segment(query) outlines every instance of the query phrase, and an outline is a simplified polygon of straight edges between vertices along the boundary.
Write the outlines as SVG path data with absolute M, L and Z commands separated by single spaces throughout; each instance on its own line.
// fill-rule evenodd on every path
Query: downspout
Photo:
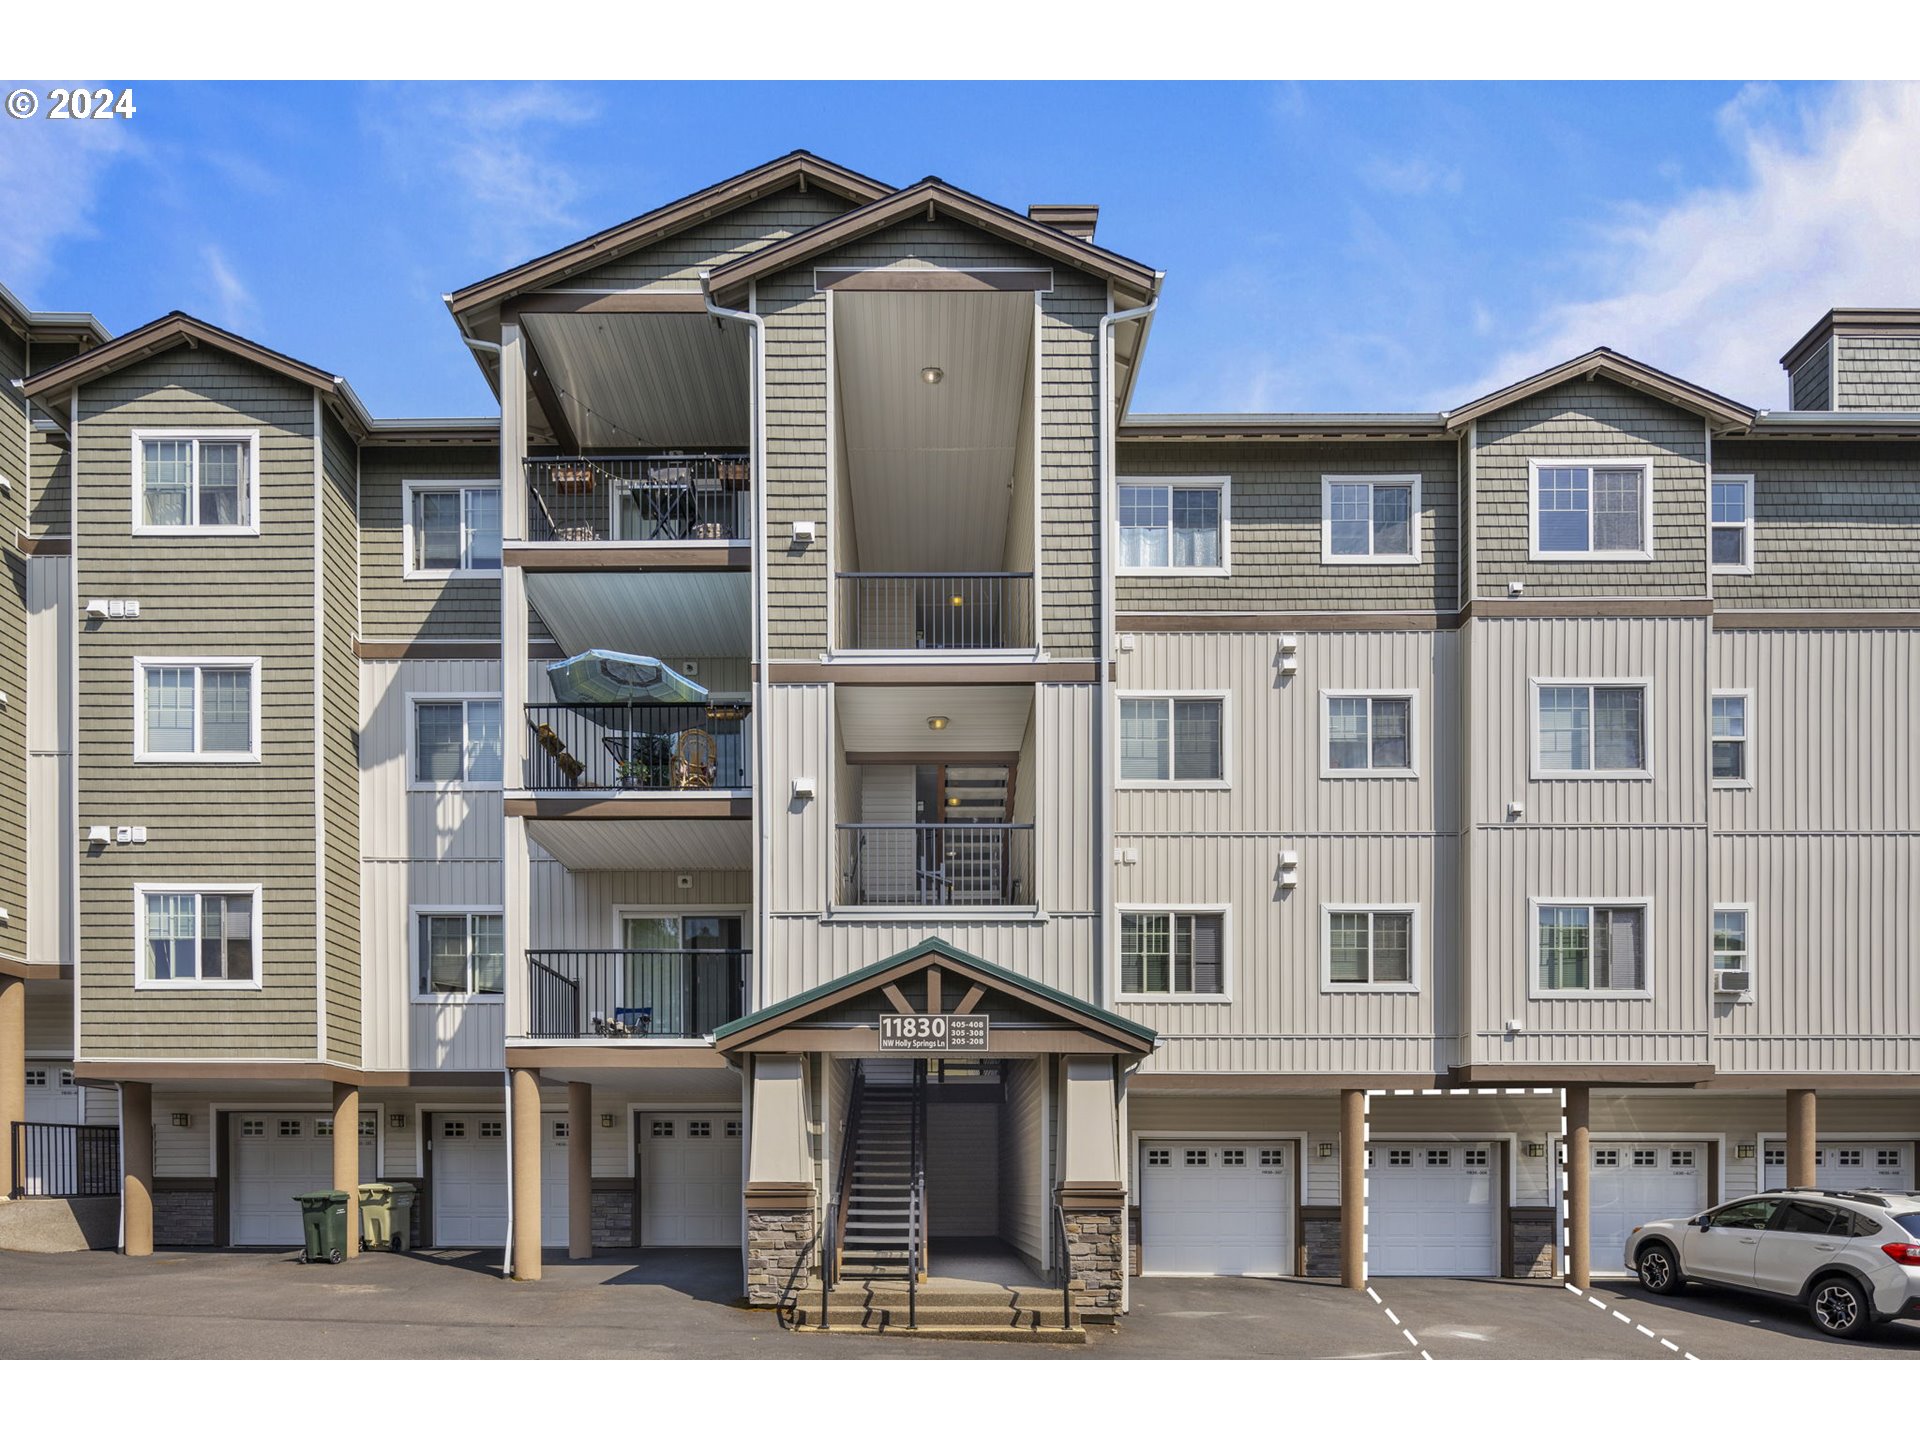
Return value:
M 513 1142 L 513 1089 L 511 1068 L 503 1068 L 504 1096 L 504 1119 L 503 1130 L 508 1153 L 506 1196 L 506 1229 L 503 1274 L 509 1278 L 515 1278 L 514 1261 L 514 1194 L 512 1146 Z M 424 1142 L 430 1146 L 433 1137 L 429 1133 Z

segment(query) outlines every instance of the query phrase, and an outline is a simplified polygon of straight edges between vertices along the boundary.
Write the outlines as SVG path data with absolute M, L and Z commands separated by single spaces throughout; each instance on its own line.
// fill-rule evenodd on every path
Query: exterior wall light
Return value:
M 927 716 L 927 724 L 929 729 L 936 732 L 944 731 L 949 725 L 949 717 L 942 715 Z
M 1333 1158 L 1336 1146 L 1331 1142 L 1323 1141 L 1317 1145 L 1317 1152 L 1318 1158 L 1325 1160 Z
M 920 372 L 920 378 L 928 385 L 938 385 L 944 379 L 944 372 L 940 367 L 930 365 L 923 368 Z
M 393 1130 L 402 1130 L 406 1128 L 406 1117 L 404 1113 L 397 1111 L 389 1113 L 388 1120 L 389 1128 Z
M 1543 1158 L 1546 1153 L 1546 1147 L 1543 1142 L 1531 1141 L 1526 1144 L 1525 1151 L 1527 1157 L 1533 1159 Z
M 1756 1153 L 1756 1146 L 1752 1144 L 1737 1144 L 1735 1148 L 1735 1158 L 1742 1161 L 1752 1160 Z
M 603 1112 L 600 1116 L 600 1124 L 601 1128 L 614 1128 L 615 1122 L 615 1115 L 609 1112 Z
M 170 1123 L 173 1128 L 191 1128 L 192 1122 L 191 1112 L 170 1112 Z

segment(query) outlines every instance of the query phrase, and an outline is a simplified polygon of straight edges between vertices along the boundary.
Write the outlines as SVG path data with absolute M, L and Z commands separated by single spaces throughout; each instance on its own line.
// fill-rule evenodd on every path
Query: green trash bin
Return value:
M 405 1182 L 371 1182 L 358 1187 L 363 1248 L 404 1252 L 408 1247 L 412 1208 L 417 1188 Z
M 346 1257 L 347 1239 L 347 1205 L 349 1198 L 346 1192 L 330 1190 L 306 1193 L 294 1197 L 301 1206 L 305 1239 L 304 1263 L 339 1263 Z

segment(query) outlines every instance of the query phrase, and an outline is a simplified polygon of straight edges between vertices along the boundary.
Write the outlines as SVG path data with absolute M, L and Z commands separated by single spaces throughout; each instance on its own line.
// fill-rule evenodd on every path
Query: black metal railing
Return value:
M 528 950 L 529 1004 L 527 1038 L 687 1039 L 702 1037 L 745 1013 L 747 970 L 751 952 L 739 948 L 628 950 Z
M 846 905 L 956 906 L 1023 906 L 1033 904 L 1033 826 L 1029 823 L 959 822 L 950 824 L 878 823 L 843 824 L 837 827 L 838 903 Z
M 528 486 L 528 539 L 543 542 L 742 540 L 750 533 L 751 462 L 743 453 L 661 453 L 529 458 L 524 462 Z
M 910 1196 L 910 1230 L 908 1254 L 908 1330 L 917 1329 L 917 1294 L 919 1279 L 926 1266 L 926 1203 L 925 1148 L 927 1132 L 926 1060 L 915 1060 L 913 1069 L 910 1150 L 912 1169 Z
M 861 650 L 977 650 L 1030 648 L 1034 643 L 1031 573 L 982 572 L 942 574 L 863 572 L 837 575 L 838 647 Z
M 1055 1251 L 1053 1273 L 1062 1291 L 1063 1314 L 1062 1319 L 1063 1328 L 1069 1330 L 1076 1328 L 1076 1318 L 1072 1287 L 1071 1251 L 1064 1207 L 1057 1194 L 1051 1203 L 1055 1224 Z
M 853 1174 L 855 1145 L 865 1088 L 864 1062 L 856 1060 L 841 1135 L 839 1158 L 834 1191 L 830 1204 L 820 1255 L 821 1299 L 820 1329 L 830 1329 L 830 1292 L 838 1282 L 848 1216 L 847 1200 Z
M 532 704 L 525 707 L 530 735 L 527 758 L 527 786 L 532 789 L 636 791 L 748 789 L 752 772 L 748 704 L 666 705 L 647 702 L 593 705 Z
M 15 1199 L 28 1197 L 69 1198 L 116 1195 L 120 1190 L 119 1130 L 117 1126 L 13 1121 L 10 1139 L 10 1196 Z

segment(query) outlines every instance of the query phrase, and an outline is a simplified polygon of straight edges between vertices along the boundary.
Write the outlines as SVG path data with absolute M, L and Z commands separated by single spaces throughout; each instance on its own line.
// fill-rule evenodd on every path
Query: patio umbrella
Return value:
M 563 704 L 602 704 L 647 701 L 702 705 L 708 698 L 708 691 L 655 658 L 596 649 L 548 665 L 548 672 L 556 700 Z

